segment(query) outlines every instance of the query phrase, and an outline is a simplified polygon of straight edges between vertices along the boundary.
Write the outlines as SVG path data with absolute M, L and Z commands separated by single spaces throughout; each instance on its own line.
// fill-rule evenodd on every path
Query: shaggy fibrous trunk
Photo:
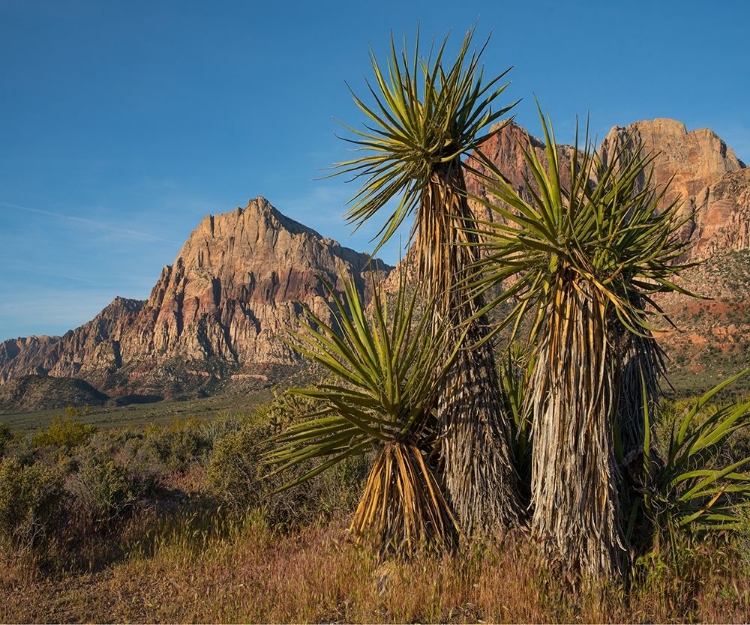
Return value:
M 629 464 L 643 449 L 645 434 L 644 410 L 647 409 L 652 429 L 659 398 L 659 379 L 664 371 L 663 353 L 650 332 L 644 330 L 644 335 L 633 334 L 614 315 L 610 315 L 610 340 L 616 352 L 619 374 L 618 386 L 619 392 L 617 403 L 620 440 L 625 464 Z
M 362 497 L 353 517 L 350 529 L 357 539 L 373 539 L 383 553 L 391 549 L 398 551 L 408 551 L 421 547 L 436 545 L 449 547 L 455 539 L 455 522 L 437 482 L 417 445 L 410 442 L 384 444 L 371 470 Z
M 621 571 L 623 552 L 617 491 L 619 473 L 612 431 L 616 424 L 616 394 L 612 348 L 607 339 L 606 304 L 602 295 L 586 283 L 560 272 L 553 288 L 553 299 L 548 312 L 531 384 L 534 415 L 532 465 L 532 531 L 549 558 L 571 572 L 580 572 L 593 578 L 610 577 Z
M 417 217 L 419 227 L 416 244 L 418 255 L 417 274 L 426 294 L 436 299 L 436 329 L 445 319 L 451 324 L 454 345 L 460 341 L 460 350 L 446 377 L 438 403 L 443 476 L 448 498 L 464 530 L 468 533 L 476 532 L 485 533 L 515 526 L 522 516 L 517 478 L 509 439 L 510 431 L 503 410 L 496 367 L 490 343 L 476 344 L 486 337 L 486 321 L 483 316 L 467 323 L 483 305 L 480 298 L 472 297 L 462 281 L 468 268 L 478 257 L 476 236 L 466 230 L 475 227 L 465 193 L 465 184 L 460 162 L 456 159 L 435 169 L 424 193 Z

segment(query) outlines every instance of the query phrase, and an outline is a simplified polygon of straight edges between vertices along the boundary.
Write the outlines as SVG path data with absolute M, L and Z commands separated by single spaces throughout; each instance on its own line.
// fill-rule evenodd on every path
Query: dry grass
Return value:
M 278 536 L 257 518 L 239 526 L 206 527 L 187 521 L 155 536 L 151 549 L 133 551 L 127 559 L 96 572 L 42 576 L 32 562 L 5 562 L 0 571 L 0 620 L 7 622 L 515 622 L 665 622 L 672 621 L 745 622 L 750 614 L 750 577 L 736 570 L 736 561 L 728 551 L 714 549 L 691 553 L 680 575 L 664 563 L 648 562 L 629 592 L 616 585 L 573 593 L 535 557 L 534 547 L 523 534 L 506 538 L 505 543 L 465 549 L 454 555 L 424 555 L 381 562 L 372 553 L 346 540 L 343 522 Z

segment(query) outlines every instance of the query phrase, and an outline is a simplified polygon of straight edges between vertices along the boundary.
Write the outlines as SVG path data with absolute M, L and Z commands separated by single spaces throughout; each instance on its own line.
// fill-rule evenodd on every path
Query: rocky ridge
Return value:
M 28 375 L 12 379 L 6 384 L 0 385 L 0 412 L 11 412 L 59 409 L 65 406 L 100 406 L 105 404 L 109 398 L 84 380 L 74 378 Z
M 661 204 L 677 201 L 686 223 L 681 233 L 690 243 L 687 260 L 702 262 L 699 266 L 688 269 L 679 279 L 685 288 L 707 299 L 695 299 L 675 293 L 662 296 L 657 300 L 676 327 L 663 323 L 664 331 L 659 333 L 659 340 L 670 359 L 669 368 L 678 380 L 698 376 L 719 379 L 750 365 L 748 342 L 750 337 L 750 171 L 727 144 L 709 129 L 687 130 L 682 122 L 666 119 L 656 119 L 613 128 L 598 147 L 599 155 L 606 161 L 621 142 L 630 140 L 643 145 L 644 153 L 653 155 L 652 188 L 660 192 L 669 184 Z M 483 153 L 491 159 L 516 188 L 521 189 L 531 176 L 523 156 L 524 151 L 534 152 L 542 162 L 547 162 L 543 143 L 515 124 L 509 124 L 482 146 Z M 564 177 L 569 175 L 570 146 L 557 146 Z M 477 176 L 470 176 L 467 182 L 469 192 L 489 201 Z M 484 206 L 476 202 L 473 207 L 478 218 L 492 221 L 498 217 Z M 480 163 L 475 169 L 486 175 L 488 169 Z
M 669 185 L 663 202 L 679 201 L 681 214 L 687 221 L 685 234 L 692 242 L 691 258 L 695 260 L 707 259 L 717 252 L 728 249 L 740 250 L 750 247 L 750 170 L 736 156 L 731 148 L 712 131 L 706 128 L 690 131 L 680 122 L 668 119 L 656 119 L 613 128 L 602 142 L 599 151 L 605 161 L 617 144 L 629 139 L 641 144 L 645 154 L 654 154 L 652 183 L 657 190 Z
M 241 208 L 219 215 L 207 215 L 184 244 L 173 265 L 165 266 L 147 302 L 117 298 L 91 321 L 59 338 L 39 337 L 11 340 L 0 344 L 0 380 L 5 381 L 31 373 L 82 378 L 113 395 L 136 394 L 175 396 L 211 385 L 222 379 L 252 380 L 263 386 L 283 367 L 296 364 L 297 356 L 280 338 L 298 326 L 303 303 L 324 321 L 330 318 L 326 303 L 329 298 L 319 276 L 341 291 L 341 277 L 351 276 L 362 293 L 367 294 L 370 271 L 390 269 L 378 261 L 370 263 L 367 255 L 353 251 L 282 215 L 261 196 Z
M 669 185 L 662 204 L 677 201 L 680 205 L 680 214 L 687 219 L 684 236 L 692 241 L 691 259 L 703 260 L 722 250 L 729 249 L 741 250 L 750 247 L 750 171 L 727 144 L 710 129 L 699 129 L 688 132 L 683 123 L 668 119 L 655 119 L 612 128 L 597 149 L 605 163 L 617 147 L 625 141 L 641 144 L 646 155 L 653 155 L 653 176 L 651 182 L 654 189 L 661 190 Z M 544 144 L 517 124 L 509 123 L 482 145 L 481 150 L 517 189 L 523 189 L 526 180 L 533 180 L 523 155 L 524 151 L 533 152 L 544 165 L 547 161 Z M 471 195 L 490 201 L 479 176 L 469 174 L 466 187 Z M 558 153 L 563 179 L 570 176 L 570 146 L 559 145 Z M 478 219 L 493 221 L 498 217 L 476 201 L 473 206 Z M 469 162 L 480 174 L 488 175 L 488 168 L 476 158 Z
M 322 276 L 340 290 L 340 276 L 351 275 L 362 293 L 366 293 L 371 270 L 387 271 L 389 267 L 369 262 L 369 256 L 350 250 L 281 214 L 260 196 L 241 208 L 214 216 L 206 216 L 181 249 L 173 265 L 164 268 L 147 302 L 117 298 L 91 321 L 61 337 L 29 337 L 0 342 L 0 383 L 30 374 L 82 378 L 115 398 L 135 394 L 178 398 L 186 393 L 211 392 L 228 381 L 261 386 L 277 381 L 298 363 L 295 353 L 279 338 L 299 326 L 302 303 L 327 320 L 327 295 L 317 276 Z M 661 119 L 613 128 L 599 147 L 604 159 L 626 135 L 640 140 L 647 151 L 656 151 L 653 182 L 657 187 L 672 179 L 667 201 L 679 196 L 690 219 L 684 234 L 693 242 L 693 259 L 710 259 L 708 269 L 685 276 L 691 287 L 714 299 L 716 310 L 742 311 L 750 286 L 736 281 L 737 272 L 721 269 L 728 261 L 716 251 L 736 251 L 741 261 L 750 245 L 750 171 L 721 139 L 708 129 L 687 132 L 683 123 Z M 691 327 L 703 304 L 672 296 L 663 302 L 670 315 L 687 324 L 685 332 L 668 332 L 662 337 L 686 371 L 701 372 L 701 353 L 707 343 L 742 346 L 749 325 L 732 314 L 729 319 Z M 529 177 L 522 150 L 533 150 L 545 162 L 544 145 L 518 125 L 509 124 L 485 143 L 482 150 L 519 189 Z M 467 178 L 468 191 L 481 197 L 485 191 L 475 175 Z M 474 206 L 479 219 L 493 219 L 493 214 L 476 202 Z M 568 163 L 570 146 L 560 146 L 560 162 Z M 482 173 L 487 170 L 474 159 L 471 164 Z

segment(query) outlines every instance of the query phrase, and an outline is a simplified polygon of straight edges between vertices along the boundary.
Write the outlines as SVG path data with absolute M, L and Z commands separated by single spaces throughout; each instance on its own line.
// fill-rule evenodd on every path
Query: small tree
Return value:
M 453 64 L 444 64 L 445 39 L 434 56 L 420 57 L 418 40 L 411 58 L 406 49 L 399 55 L 392 40 L 390 56 L 383 68 L 372 55 L 375 86 L 368 85 L 374 103 L 369 105 L 354 95 L 355 102 L 372 124 L 362 131 L 351 129 L 356 138 L 351 141 L 362 155 L 338 165 L 340 173 L 350 173 L 364 184 L 349 204 L 348 219 L 358 226 L 383 210 L 393 197 L 400 200 L 380 231 L 378 249 L 410 215 L 415 217 L 412 233 L 418 282 L 426 298 L 435 302 L 436 332 L 449 325 L 457 329 L 451 333 L 453 344 L 461 348 L 446 377 L 439 401 L 440 439 L 447 495 L 465 530 L 489 530 L 516 525 L 522 515 L 509 437 L 510 428 L 503 407 L 491 345 L 485 341 L 487 321 L 478 312 L 485 306 L 481 296 L 469 294 L 464 281 L 466 270 L 478 257 L 476 234 L 468 229 L 474 219 L 467 200 L 463 158 L 501 127 L 485 133 L 485 128 L 506 114 L 511 107 L 491 108 L 506 85 L 498 86 L 505 73 L 485 82 L 480 60 L 483 49 L 470 54 L 473 31 L 469 31 Z
M 518 299 L 505 323 L 514 324 L 529 311 L 534 319 L 532 334 L 536 343 L 535 360 L 528 398 L 533 413 L 532 490 L 532 531 L 551 559 L 571 570 L 595 577 L 612 575 L 621 570 L 624 550 L 623 517 L 620 499 L 622 439 L 631 447 L 638 447 L 646 433 L 635 422 L 643 419 L 642 407 L 654 401 L 659 356 L 653 340 L 650 313 L 659 310 L 651 298 L 654 293 L 680 289 L 670 280 L 682 267 L 676 262 L 686 247 L 675 236 L 681 224 L 676 218 L 675 204 L 659 209 L 661 197 L 649 187 L 650 160 L 632 146 L 622 146 L 610 163 L 603 163 L 588 146 L 579 150 L 577 139 L 570 156 L 570 181 L 562 179 L 557 146 L 550 126 L 540 111 L 548 165 L 544 166 L 532 149 L 523 154 L 533 177 L 521 194 L 490 161 L 486 161 L 494 176 L 485 180 L 490 195 L 502 201 L 501 205 L 485 202 L 501 219 L 486 226 L 487 256 L 475 266 L 480 273 L 475 283 L 480 293 L 512 276 L 517 281 L 490 304 Z

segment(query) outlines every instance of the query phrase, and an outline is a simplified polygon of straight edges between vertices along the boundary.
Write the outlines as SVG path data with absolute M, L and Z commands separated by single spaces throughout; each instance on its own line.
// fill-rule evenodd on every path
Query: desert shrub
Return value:
M 148 490 L 149 485 L 130 473 L 127 468 L 106 457 L 95 456 L 86 458 L 78 467 L 77 471 L 70 476 L 66 482 L 66 489 L 72 497 L 73 508 L 80 517 L 79 522 L 85 525 L 92 522 L 97 525 L 111 521 L 121 516 L 134 506 Z
M 4 455 L 9 442 L 13 439 L 13 434 L 9 426 L 4 423 L 0 423 L 0 457 Z
M 99 458 L 101 462 L 112 461 L 117 465 L 123 468 L 132 479 L 142 483 L 147 490 L 154 485 L 163 474 L 168 471 L 167 467 L 155 446 L 142 431 L 124 429 L 122 430 L 97 432 L 86 447 L 80 448 L 76 457 L 80 464 L 84 465 L 87 458 L 93 456 Z
M 258 441 L 262 430 L 254 427 L 244 427 L 238 431 L 229 433 L 216 442 L 209 465 L 207 476 L 209 488 L 227 505 L 237 510 L 256 506 L 262 498 L 260 480 L 262 476 L 260 469 Z
M 39 464 L 23 464 L 16 456 L 3 459 L 0 463 L 0 542 L 15 550 L 25 550 L 43 547 L 61 525 L 64 507 L 63 472 L 59 466 L 46 467 Z
M 279 427 L 279 420 L 287 420 L 289 416 L 282 416 L 273 405 L 264 407 L 235 431 L 230 431 L 216 442 L 207 471 L 207 483 L 210 493 L 238 516 L 262 509 L 267 522 L 273 525 L 298 526 L 333 517 L 337 514 L 352 511 L 359 497 L 368 464 L 364 458 L 352 458 L 301 484 L 280 492 L 275 492 L 289 482 L 313 469 L 321 461 L 311 460 L 281 473 L 272 472 L 261 458 L 269 449 L 268 437 Z M 294 410 L 297 406 L 292 401 L 288 407 Z
M 80 413 L 75 409 L 68 407 L 64 417 L 60 412 L 54 418 L 49 428 L 39 430 L 33 439 L 33 444 L 40 447 L 45 446 L 53 446 L 69 450 L 80 445 L 87 443 L 96 431 L 96 427 L 85 423 L 79 419 Z
M 162 427 L 150 425 L 145 428 L 145 444 L 153 449 L 160 461 L 171 471 L 185 471 L 194 461 L 206 461 L 213 446 L 215 433 L 213 428 L 209 427 L 203 422 L 196 419 L 183 420 L 175 418 L 167 427 Z

